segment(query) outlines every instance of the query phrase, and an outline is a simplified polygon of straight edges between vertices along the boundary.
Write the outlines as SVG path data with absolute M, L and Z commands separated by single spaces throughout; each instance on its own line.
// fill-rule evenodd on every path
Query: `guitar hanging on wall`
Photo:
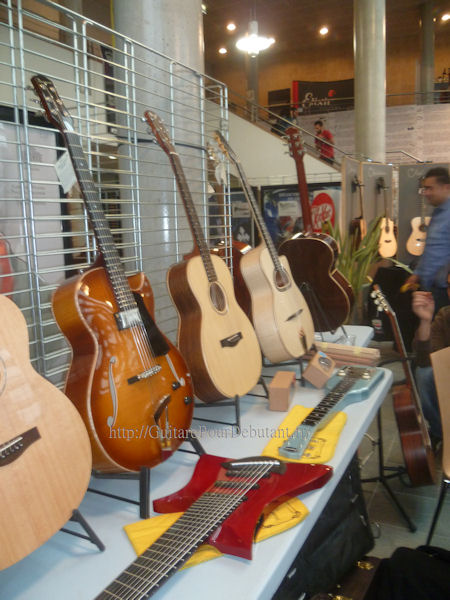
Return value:
M 285 241 L 280 245 L 279 254 L 287 257 L 294 280 L 306 298 L 314 321 L 315 331 L 323 331 L 334 330 L 344 323 L 348 317 L 354 301 L 354 297 L 352 287 L 345 277 L 336 269 L 336 261 L 338 253 L 338 247 L 334 239 L 323 233 L 314 233 L 312 224 L 311 209 L 303 161 L 304 149 L 297 129 L 290 127 L 285 132 L 288 138 L 290 152 L 295 161 L 297 171 L 299 192 L 303 222 L 303 232 L 295 234 L 291 239 Z
M 73 510 L 78 508 L 87 489 L 91 473 L 91 455 L 87 431 L 76 409 L 63 393 L 35 371 L 30 362 L 28 333 L 26 321 L 18 307 L 4 295 L 0 295 L 0 532 L 0 571 L 17 562 L 43 544 L 72 517 Z
M 426 204 L 423 196 L 419 190 L 420 202 L 420 216 L 417 216 L 411 219 L 411 233 L 406 244 L 406 248 L 409 253 L 414 256 L 419 256 L 423 253 L 425 246 L 427 235 L 427 231 L 431 217 L 429 216 L 425 216 Z
M 389 210 L 387 194 L 389 188 L 386 185 L 383 176 L 376 179 L 376 188 L 377 194 L 383 193 L 384 211 L 384 215 L 380 222 L 380 234 L 378 248 L 379 255 L 383 258 L 392 258 L 397 252 L 397 245 L 394 221 L 389 217 Z
M 170 267 L 167 277 L 169 292 L 179 314 L 178 343 L 180 349 L 188 362 L 193 381 L 196 396 L 207 404 L 221 399 L 244 395 L 255 386 L 261 376 L 262 360 L 257 338 L 250 321 L 236 301 L 231 274 L 225 262 L 218 256 L 210 253 L 184 173 L 179 156 L 161 120 L 154 112 L 146 110 L 144 116 L 161 148 L 166 152 L 174 173 L 178 189 L 184 205 L 196 248 L 184 261 Z
M 364 217 L 364 210 L 363 189 L 364 185 L 355 174 L 351 184 L 352 194 L 355 194 L 356 190 L 358 192 L 359 216 L 352 219 L 350 223 L 349 231 L 354 240 L 353 245 L 354 250 L 358 249 L 363 239 L 367 233 L 367 224 Z
M 82 416 L 91 438 L 94 469 L 107 472 L 128 470 L 137 472 L 142 466 L 153 467 L 169 457 L 183 441 L 190 426 L 193 410 L 193 394 L 190 376 L 183 358 L 176 348 L 158 329 L 153 319 L 154 301 L 149 281 L 143 273 L 126 276 L 83 151 L 80 135 L 74 131 L 73 122 L 51 80 L 42 75 L 35 75 L 31 80 L 44 108 L 49 121 L 59 129 L 69 152 L 80 189 L 101 253 L 103 266 L 94 266 L 85 272 L 66 281 L 54 293 L 52 302 L 55 319 L 73 349 L 73 356 L 66 382 L 65 392 L 74 403 Z
M 293 280 L 287 259 L 278 255 L 271 237 L 260 211 L 251 187 L 248 182 L 240 162 L 221 133 L 216 131 L 214 135 L 222 151 L 234 164 L 238 172 L 246 199 L 251 209 L 263 241 L 259 246 L 247 252 L 241 261 L 241 272 L 249 290 L 252 302 L 252 319 L 263 353 L 271 362 L 276 363 L 302 356 L 308 351 L 314 341 L 314 327 L 308 306 L 302 294 Z
M 378 311 L 386 313 L 389 317 L 398 351 L 399 351 L 406 380 L 405 384 L 394 386 L 393 391 L 393 406 L 399 432 L 406 470 L 413 486 L 430 485 L 434 484 L 436 480 L 436 473 L 434 457 L 429 436 L 410 364 L 396 315 L 378 285 L 374 285 L 371 294 Z
M 123 599 L 138 598 L 142 600 L 151 597 L 189 558 L 202 543 L 207 543 L 222 552 L 250 560 L 252 556 L 252 545 L 257 524 L 264 507 L 281 496 L 287 499 L 321 487 L 332 477 L 332 468 L 328 466 L 287 463 L 269 457 L 254 457 L 235 460 L 204 454 L 199 458 L 190 482 L 178 492 L 154 501 L 154 511 L 164 513 L 183 512 L 176 522 L 114 580 L 95 600 Z

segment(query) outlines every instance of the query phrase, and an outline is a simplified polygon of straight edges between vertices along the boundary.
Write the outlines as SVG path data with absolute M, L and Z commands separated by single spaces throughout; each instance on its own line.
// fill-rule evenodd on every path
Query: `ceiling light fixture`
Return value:
M 220 47 L 222 48 L 219 48 L 218 52 L 223 55 L 227 53 L 227 49 L 224 47 Z
M 320 30 L 319 31 L 320 35 L 324 36 L 328 34 L 329 30 L 327 26 L 322 26 Z
M 231 32 L 236 30 L 236 26 L 235 23 L 231 22 L 227 24 L 226 29 Z
M 255 20 L 249 22 L 249 32 L 237 41 L 236 46 L 239 50 L 246 52 L 253 57 L 257 56 L 260 52 L 270 47 L 275 41 L 275 39 L 271 37 L 270 38 L 258 35 L 258 24 Z
M 450 14 L 448 13 L 446 13 L 441 16 L 441 21 L 445 22 L 449 20 L 450 20 Z

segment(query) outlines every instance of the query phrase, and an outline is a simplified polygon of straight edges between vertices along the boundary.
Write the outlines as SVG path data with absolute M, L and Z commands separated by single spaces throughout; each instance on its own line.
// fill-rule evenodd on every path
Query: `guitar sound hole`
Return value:
M 286 289 L 291 286 L 290 285 L 290 281 L 287 272 L 283 269 L 279 270 L 275 270 L 275 284 L 278 289 Z
M 226 307 L 226 298 L 224 293 L 221 287 L 217 282 L 213 282 L 210 286 L 210 297 L 213 304 L 216 310 L 221 313 L 225 311 Z

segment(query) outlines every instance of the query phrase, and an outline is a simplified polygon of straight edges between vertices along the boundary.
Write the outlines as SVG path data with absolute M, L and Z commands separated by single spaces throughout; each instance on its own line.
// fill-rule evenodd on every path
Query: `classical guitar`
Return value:
M 364 218 L 363 184 L 356 175 L 355 175 L 351 183 L 352 193 L 354 194 L 358 191 L 359 216 L 351 219 L 349 231 L 353 238 L 353 246 L 355 250 L 358 249 L 362 240 L 367 235 L 367 224 Z
M 338 246 L 332 237 L 323 233 L 314 233 L 312 224 L 311 209 L 303 161 L 304 149 L 297 129 L 291 127 L 286 130 L 291 155 L 295 161 L 297 171 L 299 192 L 303 222 L 303 231 L 294 235 L 291 239 L 285 241 L 280 245 L 279 254 L 287 257 L 294 280 L 303 293 L 308 303 L 313 318 L 315 331 L 321 331 L 334 330 L 344 323 L 349 315 L 354 301 L 354 297 L 351 285 L 346 279 L 336 268 L 336 261 L 338 253 Z
M 326 382 L 326 387 L 329 391 L 326 395 L 282 445 L 278 450 L 280 455 L 286 458 L 297 459 L 314 453 L 314 447 L 311 447 L 311 443 L 316 433 L 324 427 L 336 413 L 352 403 L 365 399 L 372 389 L 376 386 L 383 375 L 383 371 L 375 367 L 345 366 Z
M 231 274 L 225 262 L 217 255 L 211 253 L 203 233 L 199 218 L 186 180 L 179 156 L 160 118 L 149 109 L 144 115 L 157 141 L 168 156 L 184 206 L 194 240 L 195 250 L 187 259 L 174 265 L 169 269 L 167 280 L 169 292 L 179 314 L 178 346 L 188 362 L 194 385 L 195 393 L 204 403 L 211 403 L 221 399 L 244 395 L 254 387 L 260 378 L 262 363 L 257 337 L 250 321 L 236 301 Z
M 154 509 L 158 512 L 184 512 L 173 525 L 154 542 L 149 548 L 130 565 L 102 592 L 97 596 L 95 600 L 122 599 L 147 599 L 167 581 L 188 559 L 203 542 L 212 545 L 222 552 L 251 560 L 253 538 L 258 520 L 265 506 L 281 496 L 288 498 L 322 487 L 332 476 L 332 468 L 325 465 L 311 465 L 287 463 L 268 457 L 256 457 L 234 460 L 203 454 L 197 463 L 192 479 L 184 488 L 177 492 L 154 502 Z
M 96 266 L 62 284 L 53 295 L 53 310 L 57 322 L 72 348 L 73 355 L 64 391 L 74 403 L 82 416 L 91 438 L 94 468 L 100 471 L 137 471 L 143 466 L 155 466 L 170 456 L 184 440 L 191 423 L 193 410 L 193 393 L 190 376 L 183 358 L 176 348 L 158 329 L 153 319 L 154 301 L 149 281 L 143 273 L 126 276 L 83 151 L 80 136 L 74 131 L 72 121 L 51 81 L 42 75 L 36 75 L 31 80 L 49 119 L 61 132 L 70 155 L 85 204 L 100 250 L 104 266 Z
M 436 473 L 433 453 L 429 436 L 410 364 L 407 355 L 400 328 L 395 313 L 378 285 L 374 285 L 371 295 L 378 311 L 387 313 L 393 330 L 395 342 L 401 357 L 406 382 L 402 385 L 395 386 L 393 390 L 393 403 L 406 470 L 413 486 L 430 485 L 436 482 Z
M 309 308 L 303 296 L 292 277 L 287 259 L 278 255 L 242 166 L 236 155 L 220 132 L 216 131 L 214 135 L 224 154 L 230 159 L 237 169 L 247 201 L 251 209 L 263 241 L 255 248 L 246 253 L 241 260 L 241 271 L 251 297 L 252 307 L 252 319 L 263 353 L 271 362 L 276 363 L 299 357 L 305 354 L 312 345 L 314 337 L 314 328 Z
M 35 371 L 30 362 L 27 325 L 19 308 L 5 296 L 0 295 L 0 534 L 0 570 L 14 564 L 43 544 L 71 518 L 73 510 L 78 507 L 87 489 L 91 472 L 91 454 L 87 431 L 76 409 L 64 394 Z
M 415 256 L 419 256 L 423 253 L 427 235 L 427 231 L 431 217 L 429 216 L 425 216 L 425 205 L 424 196 L 420 194 L 420 216 L 413 217 L 411 220 L 411 232 L 406 244 L 406 248 L 409 254 Z
M 397 245 L 394 222 L 389 215 L 389 210 L 387 194 L 389 188 L 386 185 L 383 177 L 379 177 L 376 182 L 376 189 L 378 194 L 383 193 L 384 211 L 384 215 L 380 222 L 380 234 L 378 246 L 379 255 L 384 258 L 390 258 L 396 255 L 397 249 Z

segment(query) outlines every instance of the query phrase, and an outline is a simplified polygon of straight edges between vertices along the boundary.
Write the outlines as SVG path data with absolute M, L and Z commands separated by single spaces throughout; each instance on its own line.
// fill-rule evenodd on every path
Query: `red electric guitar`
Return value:
M 398 385 L 393 388 L 393 399 L 394 411 L 397 422 L 406 470 L 413 486 L 432 485 L 436 480 L 436 469 L 430 440 L 414 379 L 397 319 L 396 315 L 378 285 L 374 285 L 371 294 L 379 311 L 385 312 L 389 317 L 397 347 L 400 353 L 406 381 L 405 385 Z
M 14 280 L 13 273 L 10 260 L 11 250 L 10 245 L 0 232 L 0 293 L 7 295 L 13 291 L 14 287 Z
M 303 161 L 304 149 L 297 128 L 289 127 L 285 132 L 288 138 L 290 152 L 296 163 L 300 201 L 301 205 L 303 222 L 303 232 L 296 234 L 290 239 L 282 243 L 279 248 L 279 254 L 286 256 L 289 262 L 293 278 L 307 300 L 314 323 L 314 327 L 316 331 L 336 330 L 348 317 L 354 301 L 354 297 L 352 287 L 345 277 L 335 267 L 338 251 L 338 247 L 334 239 L 326 234 L 313 232 L 310 202 Z
M 139 598 L 148 598 L 178 570 L 202 543 L 208 543 L 224 553 L 250 559 L 256 524 L 265 506 L 282 495 L 288 498 L 322 487 L 332 476 L 332 468 L 325 465 L 313 465 L 297 463 L 286 463 L 270 457 L 255 457 L 236 460 L 204 454 L 200 456 L 191 481 L 178 492 L 153 502 L 155 511 L 165 513 L 185 511 L 183 515 L 101 593 L 97 596 L 96 600 Z
M 94 469 L 101 471 L 139 471 L 142 466 L 153 467 L 169 457 L 184 440 L 192 420 L 193 406 L 193 393 L 190 376 L 183 358 L 176 348 L 157 328 L 153 318 L 154 310 L 153 294 L 148 280 L 142 272 L 127 278 L 83 151 L 81 137 L 74 131 L 72 119 L 66 110 L 52 82 L 46 76 L 36 75 L 31 80 L 49 119 L 60 131 L 68 149 L 87 210 L 100 248 L 104 266 L 96 266 L 66 281 L 54 293 L 52 303 L 55 319 L 74 351 L 64 391 L 74 403 L 82 416 L 91 438 Z

